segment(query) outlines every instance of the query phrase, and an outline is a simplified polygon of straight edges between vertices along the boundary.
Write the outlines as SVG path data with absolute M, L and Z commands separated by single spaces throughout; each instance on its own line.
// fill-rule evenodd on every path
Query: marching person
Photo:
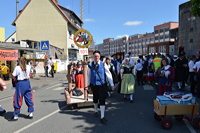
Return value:
M 133 96 L 135 83 L 134 74 L 134 66 L 130 64 L 130 58 L 127 57 L 125 60 L 125 64 L 124 62 L 121 66 L 121 70 L 120 75 L 122 80 L 121 83 L 121 88 L 120 93 L 124 95 L 124 99 L 126 100 L 126 95 L 130 95 L 130 102 L 133 103 Z
M 114 82 L 114 84 L 116 83 L 119 81 L 117 79 L 117 82 L 114 80 L 117 78 L 118 78 L 115 71 L 115 68 L 114 63 L 113 65 L 110 61 L 110 58 L 106 58 L 105 63 L 106 66 L 107 64 L 107 68 L 108 67 L 111 74 L 112 74 L 112 78 Z M 108 80 L 106 78 L 108 89 L 108 97 L 111 97 L 111 93 L 112 89 L 110 84 Z
M 0 81 L 0 91 L 2 91 L 6 89 L 7 88 L 5 83 L 1 78 Z M 6 110 L 2 108 L 1 104 L 0 106 L 0 116 L 4 114 L 5 112 L 6 114 Z
M 6 63 L 2 63 L 1 70 L 1 72 L 3 76 L 4 81 L 10 80 L 9 79 L 8 72 L 9 68 L 4 64 Z
M 49 64 L 51 67 L 51 71 L 50 72 L 52 76 L 53 79 L 54 77 L 54 63 L 51 57 L 50 56 Z
M 189 68 L 189 73 L 191 85 L 190 87 L 190 91 L 194 96 L 195 85 L 196 87 L 195 75 L 196 75 L 194 70 L 193 69 L 196 59 L 196 56 L 194 55 L 193 54 L 190 58 L 190 60 L 188 64 Z
M 105 109 L 105 100 L 107 97 L 106 79 L 107 78 L 113 90 L 115 89 L 114 86 L 113 82 L 112 75 L 109 70 L 109 68 L 105 65 L 104 67 L 104 63 L 101 61 L 100 60 L 100 51 L 97 51 L 97 50 L 93 52 L 93 55 L 94 61 L 89 64 L 88 75 L 88 84 L 91 88 L 93 92 L 93 99 L 95 112 L 94 116 L 97 117 L 98 117 L 98 101 L 100 105 L 101 115 L 100 123 L 106 123 L 107 121 L 108 120 L 104 117 Z
M 158 82 L 157 89 L 157 95 L 163 95 L 165 91 L 166 92 L 171 92 L 172 90 L 172 84 L 174 77 L 174 71 L 173 67 L 170 66 L 168 62 L 168 59 L 165 58 L 161 60 L 161 66 L 162 67 L 158 68 L 156 75 L 157 80 L 158 78 L 157 82 L 158 80 L 157 84 Z
M 18 120 L 18 116 L 20 113 L 20 109 L 22 105 L 23 100 L 23 96 L 25 98 L 25 102 L 28 107 L 28 112 L 29 114 L 24 118 L 28 119 L 32 119 L 33 117 L 34 108 L 33 97 L 33 92 L 30 86 L 29 76 L 31 67 L 28 65 L 27 64 L 25 57 L 20 57 L 19 62 L 19 66 L 16 66 L 12 74 L 13 78 L 16 78 L 17 76 L 17 81 L 15 93 L 13 97 L 13 104 L 14 110 L 13 117 L 7 121 L 16 121 Z
M 197 97 L 200 98 L 200 61 L 197 61 L 193 67 L 193 71 L 194 70 L 196 74 L 197 86 Z
M 138 86 L 140 86 L 140 81 L 142 86 L 143 85 L 144 85 L 142 77 L 143 75 L 143 66 L 140 61 L 141 60 L 137 60 L 136 68 L 137 74 L 136 73 L 137 77 Z

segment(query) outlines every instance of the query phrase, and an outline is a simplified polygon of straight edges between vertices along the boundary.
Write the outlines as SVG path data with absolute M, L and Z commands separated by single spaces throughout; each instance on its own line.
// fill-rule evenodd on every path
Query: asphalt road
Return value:
M 39 87 L 33 87 L 35 91 L 34 96 L 35 103 L 35 107 L 34 118 L 31 120 L 22 118 L 27 115 L 27 107 L 24 102 L 21 109 L 21 113 L 19 116 L 19 120 L 15 122 L 8 122 L 7 119 L 12 117 L 13 109 L 11 105 L 12 101 L 12 97 L 8 97 L 14 91 L 5 92 L 6 95 L 2 98 L 4 92 L 1 92 L 0 97 L 0 102 L 2 106 L 7 110 L 7 113 L 0 117 L 1 124 L 0 125 L 0 133 L 19 133 L 17 132 L 26 133 L 77 133 L 81 132 L 94 133 L 156 133 L 191 133 L 200 132 L 200 130 L 194 130 L 190 123 L 187 121 L 183 121 L 179 122 L 173 119 L 173 127 L 169 130 L 165 130 L 161 128 L 161 122 L 156 121 L 153 116 L 153 101 L 155 98 L 155 90 L 146 86 L 136 86 L 134 103 L 130 103 L 128 100 L 124 100 L 122 95 L 121 95 L 116 92 L 114 92 L 111 98 L 107 99 L 106 109 L 106 113 L 105 115 L 109 122 L 105 125 L 100 123 L 100 118 L 93 117 L 94 110 L 92 107 L 70 110 L 65 101 L 64 92 L 64 88 L 68 85 L 65 77 L 65 73 L 55 75 L 55 80 L 49 78 L 47 82 L 43 79 L 40 79 L 40 81 L 31 80 L 33 86 L 38 84 Z M 47 85 L 42 85 L 42 83 Z M 199 99 L 196 101 L 200 101 Z

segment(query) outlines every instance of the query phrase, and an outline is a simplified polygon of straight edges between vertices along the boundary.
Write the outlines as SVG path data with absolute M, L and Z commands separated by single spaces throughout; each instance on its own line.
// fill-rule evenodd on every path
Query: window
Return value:
M 169 31 L 169 27 L 166 27 L 165 30 L 165 32 Z
M 154 37 L 153 37 L 149 39 L 151 40 L 149 41 L 154 41 Z
M 11 42 L 15 42 L 15 38 L 10 39 L 13 41 Z
M 169 38 L 169 34 L 165 34 L 165 39 L 168 38 Z
M 193 32 L 193 28 L 194 27 L 190 28 L 190 32 Z
M 193 43 L 193 39 L 190 39 L 190 43 Z
M 158 36 L 157 37 L 156 35 L 155 40 L 158 40 Z
M 161 34 L 160 39 L 163 39 L 164 37 L 164 35 L 162 35 Z
M 161 33 L 165 30 L 162 29 L 160 29 L 160 33 Z
M 155 30 L 155 34 L 158 34 L 158 30 Z

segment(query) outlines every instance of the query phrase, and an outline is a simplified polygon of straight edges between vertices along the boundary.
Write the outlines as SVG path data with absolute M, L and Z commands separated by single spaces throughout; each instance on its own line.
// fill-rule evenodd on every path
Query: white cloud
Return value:
M 119 35 L 115 37 L 120 38 L 127 36 L 129 35 Z
M 134 25 L 139 25 L 143 23 L 143 21 L 129 21 L 123 24 L 125 25 L 132 26 L 132 25 L 136 26 Z
M 93 22 L 95 20 L 93 19 L 84 19 L 85 22 Z

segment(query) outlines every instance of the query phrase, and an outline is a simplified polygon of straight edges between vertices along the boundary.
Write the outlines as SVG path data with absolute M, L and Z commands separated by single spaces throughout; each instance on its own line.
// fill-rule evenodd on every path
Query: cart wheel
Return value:
M 73 109 L 77 108 L 77 104 L 71 104 L 70 107 L 71 110 L 75 110 Z
M 155 120 L 160 121 L 162 120 L 159 115 L 156 115 L 158 114 L 154 112 L 154 116 Z
M 172 120 L 168 118 L 164 118 L 161 122 L 161 125 L 163 129 L 169 130 L 172 126 L 173 125 Z
M 182 121 L 184 116 L 185 115 L 176 115 L 174 116 L 177 121 Z
M 200 118 L 195 118 L 193 122 L 193 124 L 194 128 L 199 129 L 200 129 Z

